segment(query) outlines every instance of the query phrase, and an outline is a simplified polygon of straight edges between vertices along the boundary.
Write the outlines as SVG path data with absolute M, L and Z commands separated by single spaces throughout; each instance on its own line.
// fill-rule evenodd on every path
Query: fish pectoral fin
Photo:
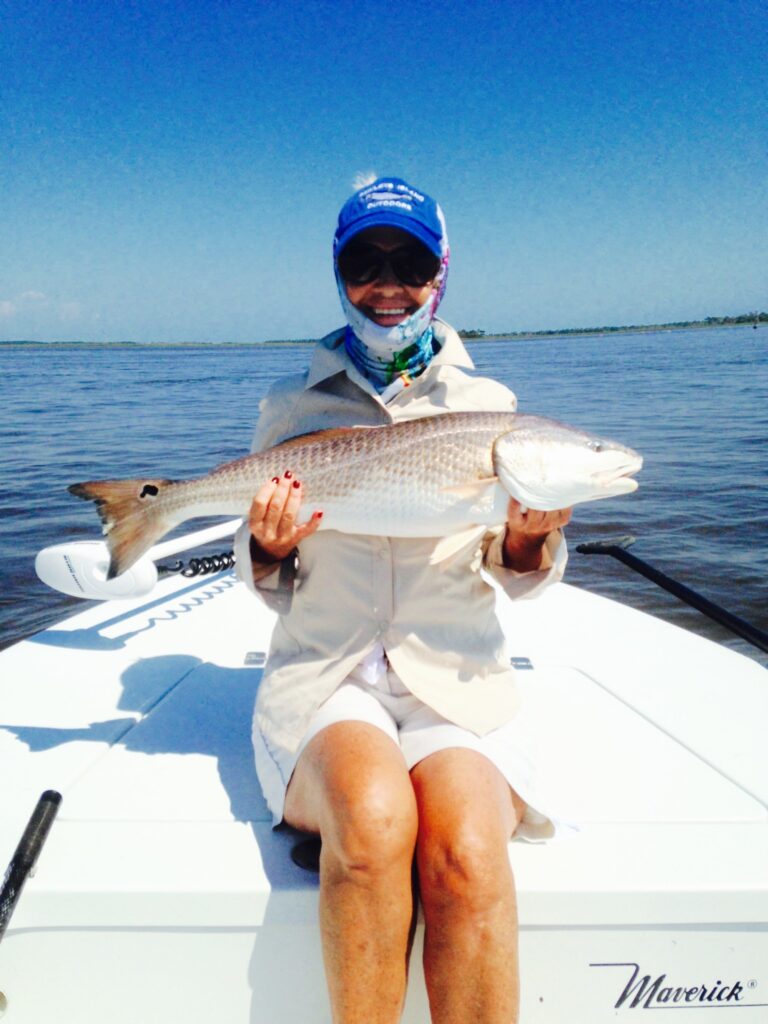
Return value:
M 483 526 L 473 526 L 462 531 L 445 536 L 438 541 L 431 554 L 429 560 L 429 565 L 436 565 L 447 560 L 471 543 L 475 542 L 483 536 L 487 528 Z
M 461 499 L 475 500 L 480 498 L 487 493 L 488 488 L 495 485 L 499 482 L 498 476 L 489 477 L 468 481 L 459 484 L 447 486 L 442 489 L 444 493 L 450 493 Z

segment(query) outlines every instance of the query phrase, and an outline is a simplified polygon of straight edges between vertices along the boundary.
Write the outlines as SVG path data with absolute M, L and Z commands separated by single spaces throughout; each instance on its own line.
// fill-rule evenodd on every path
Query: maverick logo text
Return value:
M 630 968 L 632 972 L 615 1004 L 616 1010 L 626 1004 L 627 1008 L 673 1008 L 674 1004 L 691 1008 L 703 1008 L 730 1005 L 751 1006 L 764 1004 L 745 1002 L 745 987 L 754 988 L 756 983 L 751 981 L 747 986 L 740 981 L 725 983 L 718 978 L 714 983 L 691 985 L 672 985 L 667 980 L 667 975 L 663 973 L 653 978 L 651 974 L 641 975 L 640 964 L 633 962 L 616 963 L 590 963 L 590 967 Z

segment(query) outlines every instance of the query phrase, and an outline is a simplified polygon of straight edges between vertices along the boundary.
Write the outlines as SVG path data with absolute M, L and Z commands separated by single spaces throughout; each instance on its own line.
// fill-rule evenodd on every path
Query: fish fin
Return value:
M 296 435 L 274 446 L 281 449 L 285 448 L 298 447 L 319 440 L 332 439 L 345 436 L 355 432 L 380 429 L 380 426 L 360 425 L 359 426 L 328 428 Z
M 128 569 L 161 537 L 176 523 L 156 507 L 157 498 L 172 481 L 161 479 L 132 479 L 91 481 L 71 485 L 68 489 L 74 496 L 95 502 L 110 553 L 110 562 L 107 578 L 112 579 Z
M 444 493 L 450 493 L 460 498 L 472 500 L 481 498 L 485 494 L 488 487 L 496 484 L 500 481 L 497 475 L 480 479 L 465 482 L 455 485 L 447 486 L 442 489 Z
M 435 565 L 447 560 L 474 540 L 480 538 L 488 528 L 484 526 L 473 526 L 459 532 L 450 534 L 440 539 L 433 550 L 429 560 L 429 565 Z

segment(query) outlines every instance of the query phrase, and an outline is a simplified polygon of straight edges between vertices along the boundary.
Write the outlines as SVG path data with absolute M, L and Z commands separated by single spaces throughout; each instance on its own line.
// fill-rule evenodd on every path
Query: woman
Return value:
M 571 513 L 526 511 L 510 500 L 506 527 L 489 533 L 483 528 L 457 538 L 454 551 L 435 565 L 429 560 L 438 540 L 354 536 L 319 530 L 322 508 L 300 518 L 302 487 L 287 464 L 284 475 L 262 485 L 236 541 L 239 571 L 250 587 L 280 612 L 253 722 L 257 772 L 275 819 L 322 838 L 319 917 L 334 1022 L 393 1023 L 402 1015 L 414 905 L 412 867 L 425 921 L 424 967 L 433 1023 L 508 1024 L 518 1018 L 516 897 L 507 846 L 510 837 L 547 838 L 555 827 L 537 806 L 533 779 L 517 728 L 514 678 L 494 610 L 494 591 L 478 572 L 482 564 L 512 596 L 528 595 L 562 575 L 566 548 L 559 531 Z M 254 443 L 255 450 L 316 429 L 380 424 L 449 411 L 515 408 L 515 396 L 498 382 L 470 376 L 471 361 L 454 330 L 434 317 L 446 285 L 449 251 L 443 216 L 436 202 L 398 178 L 381 179 L 355 193 L 341 209 L 334 245 L 335 272 L 347 326 L 319 342 L 307 373 L 278 382 L 263 403 Z

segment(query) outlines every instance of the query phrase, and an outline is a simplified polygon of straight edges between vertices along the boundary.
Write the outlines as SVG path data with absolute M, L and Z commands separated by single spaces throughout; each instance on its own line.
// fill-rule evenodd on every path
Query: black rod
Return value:
M 657 569 L 629 552 L 627 548 L 634 542 L 635 537 L 627 536 L 615 540 L 581 544 L 577 546 L 577 551 L 586 554 L 605 554 L 615 558 L 683 601 L 730 630 L 743 639 L 768 653 L 768 634 L 762 630 L 740 618 Z
M 26 881 L 33 870 L 59 808 L 62 798 L 60 793 L 49 789 L 41 795 L 30 818 L 6 872 L 0 892 L 0 942 L 2 940 Z

